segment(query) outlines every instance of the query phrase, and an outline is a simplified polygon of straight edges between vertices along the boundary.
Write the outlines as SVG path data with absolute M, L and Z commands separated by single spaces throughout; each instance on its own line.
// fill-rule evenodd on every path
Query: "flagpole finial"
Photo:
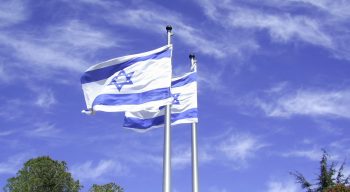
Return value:
M 192 53 L 190 54 L 189 55 L 190 60 L 191 59 L 195 59 L 195 55 Z
M 166 28 L 166 29 L 169 33 L 170 31 L 171 33 L 172 27 L 171 25 L 167 25 Z

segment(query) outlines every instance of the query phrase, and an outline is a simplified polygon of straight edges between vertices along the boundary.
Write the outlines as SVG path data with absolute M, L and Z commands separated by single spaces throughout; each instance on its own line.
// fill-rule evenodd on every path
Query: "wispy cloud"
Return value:
M 0 62 L 0 82 L 4 82 L 5 83 L 9 82 L 11 78 L 10 76 L 5 69 L 4 64 L 3 66 Z
M 168 8 L 153 6 L 151 7 L 145 7 L 134 9 L 129 9 L 115 13 L 116 14 L 112 15 L 114 19 L 110 19 L 108 16 L 108 20 L 116 24 L 129 26 L 158 33 L 162 33 L 165 34 L 164 26 L 170 23 L 174 28 L 175 33 L 176 37 L 179 37 L 182 42 L 192 47 L 195 47 L 199 52 L 217 57 L 224 57 L 223 46 L 218 42 L 212 40 L 200 31 L 191 26 L 190 24 L 185 22 L 183 18 L 176 13 L 170 10 L 163 11 Z
M 113 24 L 131 27 L 136 29 L 140 29 L 154 33 L 165 35 L 165 26 L 169 24 L 173 25 L 174 38 L 178 39 L 183 43 L 189 46 L 193 49 L 192 51 L 216 57 L 217 58 L 221 58 L 234 55 L 235 56 L 241 57 L 243 52 L 249 52 L 248 50 L 254 50 L 258 48 L 257 44 L 253 41 L 250 41 L 247 37 L 246 41 L 227 41 L 231 36 L 224 33 L 210 32 L 212 30 L 200 30 L 200 27 L 193 23 L 190 18 L 187 18 L 180 14 L 174 11 L 162 6 L 148 2 L 140 4 L 134 4 L 132 8 L 128 8 L 124 5 L 119 3 L 115 4 L 111 4 L 107 2 L 95 4 L 95 1 L 90 2 L 85 0 L 80 2 L 98 5 L 103 8 L 108 10 L 104 17 L 106 21 Z M 120 10 L 118 12 L 112 11 L 116 9 Z
M 21 118 L 24 120 L 30 118 L 30 116 L 26 116 L 25 113 L 26 113 L 26 109 L 28 109 L 32 107 L 40 107 L 40 108 L 48 110 L 53 105 L 57 103 L 55 97 L 53 93 L 50 89 L 45 89 L 41 87 L 38 87 L 30 85 L 29 88 L 38 95 L 35 97 L 27 97 L 24 99 L 19 95 L 11 99 L 4 99 L 4 100 L 0 105 L 0 106 L 3 110 L 0 111 L 0 118 L 2 118 L 9 121 L 15 120 Z
M 211 144 L 202 146 L 198 152 L 198 157 L 200 165 L 208 164 L 215 162 L 220 162 L 231 167 L 231 168 L 238 169 L 244 168 L 249 166 L 250 161 L 254 159 L 257 155 L 263 148 L 268 147 L 268 144 L 259 137 L 246 133 L 231 133 L 218 138 L 211 138 L 209 142 L 207 138 L 205 142 Z M 179 144 L 174 146 L 172 158 L 172 163 L 175 169 L 182 169 L 191 166 L 191 147 Z M 129 155 L 129 157 L 133 157 L 132 159 L 128 159 L 127 162 L 132 162 L 137 163 L 143 166 L 146 165 L 153 165 L 159 168 L 162 164 L 162 156 L 159 154 L 146 153 L 142 151 L 139 151 L 133 155 Z M 232 162 L 234 162 L 235 167 L 232 167 Z M 132 151 L 140 150 L 141 149 L 136 149 Z M 134 162 L 136 158 L 138 162 Z
M 276 117 L 290 117 L 296 115 L 319 116 L 341 117 L 346 118 L 350 118 L 350 109 L 346 106 L 350 106 L 350 91 L 346 89 L 344 90 L 319 90 L 305 89 L 301 89 L 293 92 L 286 93 L 280 96 L 271 98 L 271 101 L 266 101 L 259 99 L 256 100 L 256 105 L 264 111 L 267 116 Z
M 65 23 L 61 25 L 55 26 L 48 29 L 48 37 L 52 43 L 53 41 L 56 45 L 63 45 L 67 44 L 71 47 L 73 47 L 73 52 L 75 48 L 80 51 L 93 51 L 105 48 L 113 47 L 118 45 L 119 39 L 115 37 L 111 38 L 111 34 L 109 34 L 101 29 L 97 29 L 88 25 L 77 20 L 73 20 Z M 72 48 L 68 49 L 72 51 Z
M 205 0 L 201 1 L 197 0 L 198 4 L 203 8 L 203 10 L 208 17 L 218 23 L 225 28 L 238 29 L 251 31 L 257 34 L 262 31 L 267 31 L 273 41 L 281 43 L 295 43 L 296 41 L 308 43 L 326 49 L 334 55 L 341 58 L 350 59 L 350 54 L 348 54 L 350 47 L 346 42 L 350 42 L 350 36 L 347 31 L 346 27 L 349 16 L 348 10 L 349 4 L 341 0 L 334 1 L 324 0 L 320 1 L 314 0 L 294 0 L 282 1 L 270 0 L 257 3 L 257 1 L 235 1 L 213 0 Z M 309 12 L 300 12 L 296 11 L 300 6 L 304 6 Z M 258 37 L 253 35 L 252 37 Z
M 60 130 L 56 128 L 54 124 L 47 122 L 40 122 L 42 123 L 37 123 L 34 125 L 34 129 L 30 130 L 26 132 L 26 135 L 32 137 L 43 137 L 47 138 L 48 137 L 52 138 L 59 137 L 58 132 L 59 134 Z
M 92 5 L 96 6 L 97 4 L 97 6 L 108 7 L 118 4 L 119 6 L 119 2 L 114 2 L 112 3 L 107 1 L 95 0 L 78 0 L 78 1 L 83 3 Z M 67 2 L 71 2 L 68 0 L 67 0 Z
M 286 1 L 286 4 L 295 3 L 303 3 L 307 5 L 313 6 L 325 12 L 329 13 L 329 14 L 339 18 L 340 19 L 345 19 L 350 17 L 350 14 L 348 10 L 350 9 L 350 5 L 348 2 L 341 0 L 290 0 Z
M 23 116 L 23 110 L 21 109 L 27 105 L 21 100 L 19 99 L 9 99 L 5 100 L 4 98 L 4 102 L 0 104 L 0 106 L 2 109 L 0 112 L 0 117 L 4 119 L 9 121 L 17 119 Z
M 262 148 L 267 147 L 267 144 L 266 144 L 262 142 L 256 137 L 249 134 L 233 134 L 227 139 L 222 142 L 219 146 L 219 150 L 225 154 L 229 159 L 234 161 L 241 162 L 243 166 L 247 161 L 247 160 L 255 157 L 257 152 L 261 150 Z
M 264 29 L 268 30 L 272 39 L 276 41 L 283 42 L 287 42 L 295 39 L 299 39 L 302 41 L 328 48 L 333 48 L 331 37 L 324 33 L 321 28 L 320 24 L 315 20 L 302 16 L 295 16 L 293 17 L 287 14 L 285 15 L 279 15 L 269 14 L 255 10 L 243 9 L 238 9 L 236 14 L 230 15 L 230 24 L 234 27 L 240 27 L 250 29 Z
M 43 30 L 40 34 L 35 33 L 25 34 L 18 32 L 15 38 L 12 34 L 13 32 L 4 31 L 0 36 L 0 46 L 6 47 L 7 49 L 11 50 L 7 57 L 10 56 L 15 58 L 19 62 L 25 62 L 25 67 L 36 70 L 40 69 L 52 73 L 57 73 L 57 68 L 64 69 L 75 72 L 80 72 L 84 70 L 89 62 L 86 60 L 91 54 L 98 50 L 114 46 L 116 46 L 116 38 L 110 38 L 109 34 L 105 33 L 101 30 L 98 30 L 88 25 L 75 20 L 49 27 Z
M 82 164 L 73 166 L 71 171 L 74 176 L 75 177 L 80 179 L 81 180 L 92 180 L 96 181 L 96 180 L 100 181 L 104 181 L 105 178 L 110 176 L 113 175 L 115 179 L 116 174 L 117 175 L 125 174 L 126 173 L 126 169 L 118 162 L 114 160 L 100 160 L 95 166 L 92 161 L 88 161 Z
M 297 192 L 301 190 L 297 183 L 293 181 L 289 180 L 284 182 L 276 181 L 270 181 L 268 184 L 268 190 L 267 188 L 266 192 Z
M 208 191 L 211 192 L 228 192 L 228 190 L 222 187 L 213 186 L 209 188 Z
M 214 20 L 226 25 L 233 27 L 238 27 L 255 30 L 260 30 L 265 29 L 269 31 L 271 37 L 276 41 L 285 42 L 297 38 L 303 41 L 322 46 L 328 47 L 332 46 L 331 38 L 322 31 L 318 21 L 304 16 L 293 16 L 287 13 L 282 13 L 274 14 L 264 11 L 246 6 L 241 6 L 238 4 L 233 3 L 229 1 L 221 1 L 207 0 L 202 3 L 198 1 L 204 8 L 207 15 Z
M 206 143 L 210 143 L 210 144 L 202 146 L 199 152 L 199 162 L 202 164 L 208 163 L 219 162 L 224 165 L 234 169 L 243 169 L 249 167 L 251 162 L 260 154 L 262 150 L 270 145 L 266 142 L 260 137 L 249 133 L 244 133 L 238 132 L 232 133 L 232 130 L 227 133 L 214 138 L 206 139 Z
M 191 164 L 191 149 L 189 148 L 181 147 L 177 147 L 176 149 L 175 147 L 172 157 L 172 164 L 174 167 L 175 168 L 179 169 L 190 166 Z
M 224 85 L 222 78 L 222 75 L 223 71 L 219 70 L 218 69 L 214 75 L 211 70 L 211 69 L 208 70 L 204 68 L 202 70 L 198 72 L 198 81 L 201 86 L 199 86 L 199 94 L 208 90 L 218 91 L 225 92 L 226 88 Z
M 310 149 L 305 149 L 295 150 L 282 154 L 283 157 L 293 157 L 306 158 L 313 161 L 319 161 L 322 155 L 322 152 L 320 148 L 314 148 Z
M 58 48 L 51 44 L 46 45 L 45 40 L 35 40 L 35 37 L 31 37 L 27 36 L 13 38 L 10 34 L 2 34 L 0 37 L 0 44 L 9 48 L 16 53 L 16 58 L 21 62 L 26 62 L 26 67 L 30 67 L 42 69 L 52 69 L 49 67 L 58 68 L 56 67 L 66 68 L 75 71 L 82 71 L 85 64 L 84 61 L 72 55 L 68 52 L 67 48 L 62 49 Z
M 20 167 L 23 163 L 26 160 L 30 157 L 33 156 L 28 153 L 19 153 L 21 154 L 17 154 L 8 158 L 7 161 L 1 162 L 0 163 L 0 175 L 3 174 L 14 174 L 18 171 Z
M 42 90 L 38 96 L 37 100 L 36 100 L 35 104 L 39 107 L 46 109 L 50 108 L 52 105 L 56 104 L 56 100 L 54 95 L 52 91 L 50 90 Z
M 2 131 L 4 132 L 0 132 L 0 137 L 5 136 L 6 136 L 10 135 L 14 133 L 14 131 Z
M 13 0 L 11 1 L 7 1 L 0 4 L 0 27 L 4 27 L 18 23 L 25 20 L 27 17 L 27 12 L 25 3 L 21 0 Z

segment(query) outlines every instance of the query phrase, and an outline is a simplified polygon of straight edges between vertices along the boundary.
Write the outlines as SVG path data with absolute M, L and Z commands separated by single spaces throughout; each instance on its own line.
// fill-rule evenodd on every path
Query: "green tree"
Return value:
M 327 192 L 350 192 L 350 186 L 346 186 L 345 184 L 336 184 L 335 186 L 330 188 L 330 189 L 327 190 Z
M 99 185 L 95 184 L 90 188 L 89 192 L 124 192 L 124 189 L 122 188 L 118 185 L 114 183 L 110 183 L 103 185 Z
M 325 150 L 323 150 L 323 154 L 320 163 L 320 173 L 317 179 L 317 184 L 311 184 L 301 173 L 297 172 L 294 172 L 290 174 L 294 175 L 298 183 L 300 183 L 302 188 L 306 190 L 308 192 L 350 192 L 349 182 L 350 178 L 350 176 L 346 177 L 346 179 L 343 173 L 344 166 L 344 162 L 337 171 L 335 168 L 336 165 L 333 161 L 329 166 L 328 159 L 329 156 Z
M 79 180 L 75 181 L 74 180 L 71 175 L 68 171 L 67 167 L 66 162 L 62 161 L 56 161 L 47 156 L 43 156 L 28 160 L 24 165 L 24 167 L 17 172 L 16 176 L 8 179 L 7 184 L 4 188 L 5 192 L 77 192 L 83 187 L 79 184 Z

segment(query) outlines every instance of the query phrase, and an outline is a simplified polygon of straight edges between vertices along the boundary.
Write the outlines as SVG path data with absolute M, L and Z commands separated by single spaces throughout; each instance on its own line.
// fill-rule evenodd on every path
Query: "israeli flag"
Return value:
M 181 77 L 175 78 L 172 81 L 171 91 L 173 99 L 171 107 L 171 125 L 174 125 L 188 123 L 198 123 L 197 94 L 197 76 L 196 72 L 190 72 Z M 122 125 L 126 128 L 134 128 L 142 130 L 142 129 L 147 130 L 145 129 L 160 127 L 164 125 L 164 120 L 165 110 L 162 106 L 159 111 L 153 112 L 149 110 L 145 110 L 134 112 L 125 112 L 124 124 Z
M 172 99 L 170 90 L 172 69 L 171 63 L 172 49 L 172 45 L 168 45 L 148 52 L 132 55 L 116 58 L 97 64 L 91 67 L 82 75 L 81 80 L 82 87 L 88 112 L 93 113 L 96 111 L 113 112 L 128 111 L 138 111 L 153 107 L 162 106 L 171 103 Z

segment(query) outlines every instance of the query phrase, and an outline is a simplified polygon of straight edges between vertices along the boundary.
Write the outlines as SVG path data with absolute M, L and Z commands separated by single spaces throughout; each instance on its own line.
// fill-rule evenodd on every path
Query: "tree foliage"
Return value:
M 297 182 L 302 185 L 300 186 L 308 192 L 350 192 L 349 182 L 350 178 L 350 176 L 346 177 L 344 176 L 343 172 L 344 166 L 344 162 L 337 171 L 335 168 L 336 165 L 333 161 L 329 166 L 328 159 L 329 156 L 325 150 L 323 150 L 323 154 L 320 163 L 320 173 L 317 179 L 317 184 L 313 184 L 308 181 L 301 173 L 297 172 L 294 172 L 290 174 L 294 175 L 297 181 Z
M 7 184 L 3 189 L 7 192 L 77 192 L 83 187 L 79 184 L 79 180 L 75 181 L 67 170 L 68 170 L 66 162 L 62 161 L 56 161 L 47 156 L 42 156 L 44 157 L 40 157 L 28 160 L 24 165 L 24 167 L 17 172 L 16 176 L 8 179 Z
M 101 185 L 94 184 L 89 191 L 90 192 L 124 192 L 124 189 L 122 188 L 118 185 L 114 183 L 107 183 L 109 184 Z
M 326 190 L 326 192 L 350 192 L 350 186 L 346 186 L 345 184 L 336 184 L 335 186 L 330 188 L 331 189 Z

